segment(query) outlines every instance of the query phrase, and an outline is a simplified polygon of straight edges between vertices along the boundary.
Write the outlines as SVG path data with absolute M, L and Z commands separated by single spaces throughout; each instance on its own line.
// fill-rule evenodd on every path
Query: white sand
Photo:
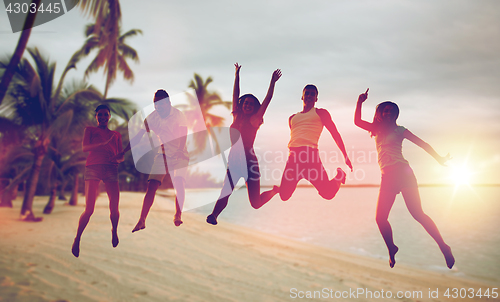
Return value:
M 120 203 L 121 217 L 119 227 L 120 245 L 112 249 L 109 215 L 106 195 L 101 193 L 94 214 L 82 238 L 80 257 L 76 259 L 71 253 L 71 246 L 76 230 L 78 218 L 83 210 L 84 198 L 80 197 L 79 206 L 73 207 L 58 202 L 52 214 L 44 216 L 43 222 L 31 223 L 19 221 L 20 197 L 14 203 L 14 208 L 0 208 L 0 301 L 234 301 L 267 301 L 300 300 L 296 295 L 333 290 L 333 298 L 318 298 L 313 300 L 370 301 L 395 300 L 374 297 L 390 290 L 394 297 L 400 291 L 421 291 L 423 296 L 401 300 L 408 301 L 445 301 L 444 292 L 448 288 L 491 288 L 495 286 L 398 265 L 391 270 L 386 261 L 356 256 L 269 235 L 226 223 L 213 226 L 206 223 L 204 216 L 184 212 L 184 224 L 179 227 L 173 226 L 173 203 L 158 199 L 148 217 L 146 230 L 131 234 L 139 214 L 143 193 L 122 192 Z M 364 294 L 336 299 L 335 295 L 357 292 L 358 288 L 372 291 L 372 299 Z M 35 197 L 35 214 L 39 217 L 48 197 Z M 439 289 L 438 299 L 429 298 L 429 290 Z M 480 300 L 467 297 L 467 301 Z

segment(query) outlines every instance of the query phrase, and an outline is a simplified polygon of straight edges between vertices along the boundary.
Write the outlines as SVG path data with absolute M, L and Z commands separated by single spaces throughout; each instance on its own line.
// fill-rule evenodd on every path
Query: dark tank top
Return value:
M 238 119 L 237 115 L 230 127 L 239 131 L 231 131 L 231 140 L 232 144 L 235 144 L 241 136 L 241 137 L 246 154 L 253 148 L 254 140 L 255 142 L 256 133 L 259 127 L 254 127 L 251 123 L 249 118 L 242 118 Z

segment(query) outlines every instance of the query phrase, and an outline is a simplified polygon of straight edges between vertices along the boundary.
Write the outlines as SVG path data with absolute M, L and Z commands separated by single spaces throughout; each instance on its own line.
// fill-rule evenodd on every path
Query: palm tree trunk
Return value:
M 68 181 L 65 177 L 64 180 L 62 182 L 60 190 L 58 196 L 58 200 L 67 200 L 65 196 L 64 197 L 65 188 L 67 184 Z
M 40 145 L 35 152 L 35 159 L 31 171 L 30 175 L 27 181 L 27 184 L 25 189 L 25 193 L 21 210 L 21 215 L 23 220 L 28 221 L 40 221 L 35 217 L 32 209 L 34 197 L 40 173 L 41 167 L 42 162 L 45 156 L 45 152 L 39 149 L 44 147 Z
M 48 168 L 49 174 L 49 180 L 51 184 L 50 185 L 51 189 L 50 190 L 50 194 L 48 202 L 43 211 L 44 214 L 50 214 L 52 211 L 55 205 L 55 201 L 57 194 L 57 180 L 53 179 L 52 175 L 54 171 L 53 170 L 55 165 L 53 161 L 51 161 L 50 166 L 49 170 Z
M 7 191 L 7 187 L 8 187 L 10 181 L 7 179 L 1 179 L 0 188 L 1 186 L 0 192 L 0 196 L 3 196 L 4 192 Z M 6 202 L 4 205 L 3 199 L 3 197 L 0 201 L 0 207 L 12 207 L 12 202 Z
M 10 190 L 6 188 L 2 192 L 0 207 L 8 207 L 12 208 L 13 206 L 12 202 L 13 198 L 13 189 Z
M 24 29 L 21 34 L 17 46 L 11 59 L 2 77 L 0 84 L 0 104 L 1 104 L 8 89 L 10 83 L 17 67 L 21 59 L 27 44 L 31 31 L 33 25 L 35 20 L 37 9 L 35 13 L 29 13 L 26 18 L 24 25 Z M 39 7 L 41 0 L 32 0 L 31 4 L 35 4 L 35 7 Z
M 55 206 L 55 202 L 57 194 L 57 186 L 53 186 L 50 195 L 49 200 L 47 204 L 44 209 L 43 213 L 46 214 L 50 214 Z
M 72 194 L 70 198 L 69 205 L 76 206 L 78 202 L 78 193 L 79 177 L 79 173 L 75 173 L 74 176 L 73 187 Z

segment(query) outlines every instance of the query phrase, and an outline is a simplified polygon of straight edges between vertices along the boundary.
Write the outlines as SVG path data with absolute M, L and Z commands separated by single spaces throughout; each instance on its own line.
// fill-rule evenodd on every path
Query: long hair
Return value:
M 386 126 L 397 125 L 396 121 L 399 115 L 399 108 L 397 104 L 390 101 L 386 101 L 381 103 L 376 106 L 376 108 L 372 124 L 373 126 L 373 131 L 371 131 L 371 136 L 374 136 L 383 132 L 384 128 L 388 127 Z M 383 113 L 384 109 L 388 106 L 391 106 L 395 112 L 395 116 L 393 121 L 389 121 L 390 124 L 387 123 L 389 122 L 383 121 Z
M 245 94 L 238 99 L 238 103 L 235 112 L 233 112 L 233 114 L 235 118 L 235 120 L 238 120 L 244 117 L 243 110 L 243 104 L 245 100 L 245 99 L 249 98 L 253 101 L 254 109 L 252 113 L 248 115 L 251 116 L 257 113 L 260 108 L 261 104 L 257 98 L 252 94 Z

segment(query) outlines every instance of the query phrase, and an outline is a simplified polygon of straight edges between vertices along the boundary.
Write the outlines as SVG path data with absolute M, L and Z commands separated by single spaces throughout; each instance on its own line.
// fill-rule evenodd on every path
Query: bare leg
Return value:
M 285 170 L 283 174 L 279 188 L 279 194 L 282 201 L 287 201 L 293 194 L 295 190 L 300 179 L 295 177 L 295 170 L 293 169 L 289 169 L 285 168 Z
M 72 247 L 72 253 L 75 257 L 79 257 L 80 247 L 80 243 L 81 237 L 94 211 L 97 194 L 97 190 L 100 180 L 86 180 L 85 183 L 85 190 L 86 204 L 84 212 L 81 214 L 77 231 Z
M 455 260 L 451 251 L 451 249 L 444 241 L 436 225 L 430 217 L 424 213 L 421 204 L 421 200 L 419 194 L 418 187 L 408 188 L 402 189 L 402 193 L 407 207 L 410 213 L 414 219 L 418 221 L 435 241 L 438 245 L 445 258 L 447 265 L 450 269 L 453 267 Z
M 221 212 L 224 210 L 228 203 L 229 196 L 231 195 L 234 188 L 234 183 L 238 180 L 235 178 L 231 178 L 230 172 L 228 171 L 224 180 L 223 189 L 222 187 L 221 193 L 217 201 L 211 214 L 206 219 L 207 223 L 214 225 L 217 225 L 217 219 Z
M 183 223 L 181 219 L 183 205 L 185 200 L 185 182 L 184 178 L 180 177 L 174 177 L 173 181 L 173 185 L 176 193 L 175 203 L 176 207 L 176 212 L 174 216 L 174 222 L 175 226 L 179 226 Z
M 159 181 L 155 180 L 149 180 L 146 194 L 144 198 L 143 204 L 140 217 L 139 220 L 136 225 L 132 231 L 132 233 L 141 230 L 145 228 L 145 221 L 152 205 L 153 205 L 154 200 L 156 192 L 158 188 L 161 183 Z
M 258 209 L 268 202 L 274 196 L 279 193 L 279 187 L 274 186 L 272 190 L 266 191 L 260 194 L 260 179 L 252 180 L 248 179 L 247 184 L 246 182 L 248 193 L 249 199 L 251 204 L 254 209 Z
M 341 185 L 341 184 L 345 183 L 346 174 L 341 168 L 337 168 L 337 174 L 333 179 L 329 180 L 326 172 L 323 166 L 321 166 L 321 172 L 322 177 L 319 177 L 308 179 L 313 185 L 317 190 L 320 195 L 321 196 L 326 199 L 329 200 L 333 199 L 339 190 Z
M 109 182 L 105 183 L 106 191 L 109 198 L 110 219 L 112 224 L 112 242 L 113 248 L 117 246 L 119 242 L 117 231 L 118 224 L 120 215 L 119 210 L 119 186 L 118 182 Z
M 394 203 L 396 195 L 395 193 L 388 192 L 381 190 L 378 197 L 376 215 L 376 221 L 379 229 L 387 247 L 389 252 L 390 259 L 389 263 L 391 268 L 393 268 L 396 262 L 395 260 L 395 256 L 398 251 L 398 247 L 394 243 L 393 238 L 393 234 L 391 226 L 388 220 L 389 213 Z

